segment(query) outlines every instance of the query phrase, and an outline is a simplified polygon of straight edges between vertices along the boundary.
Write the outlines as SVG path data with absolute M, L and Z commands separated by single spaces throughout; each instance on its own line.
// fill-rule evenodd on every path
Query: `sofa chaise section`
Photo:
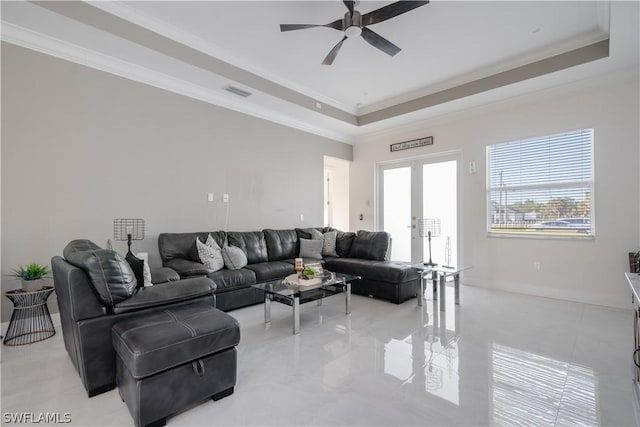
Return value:
M 400 262 L 373 260 L 352 258 L 328 258 L 325 265 L 326 269 L 330 271 L 361 276 L 361 280 L 354 281 L 351 286 L 352 293 L 383 299 L 399 304 L 411 298 L 416 297 L 419 288 L 418 273 L 406 263 Z

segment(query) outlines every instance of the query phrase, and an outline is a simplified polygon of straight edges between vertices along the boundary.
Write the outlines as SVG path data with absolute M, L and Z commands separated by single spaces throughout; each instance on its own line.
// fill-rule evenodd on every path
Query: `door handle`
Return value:
M 414 224 L 407 226 L 407 228 L 411 228 L 415 229 L 416 227 L 416 225 Z

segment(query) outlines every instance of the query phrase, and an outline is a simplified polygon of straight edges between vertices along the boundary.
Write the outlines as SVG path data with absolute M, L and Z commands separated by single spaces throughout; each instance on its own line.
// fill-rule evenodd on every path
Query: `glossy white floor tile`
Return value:
M 632 328 L 631 311 L 619 310 L 463 286 L 460 307 L 452 304 L 452 289 L 448 289 L 447 311 L 440 312 L 431 300 L 418 309 L 415 299 L 399 305 L 354 295 L 351 315 L 344 315 L 344 298 L 336 297 L 325 300 L 323 305 L 308 304 L 301 306 L 301 334 L 292 336 L 290 307 L 272 303 L 271 325 L 264 325 L 262 305 L 230 312 L 240 321 L 242 336 L 238 351 L 238 379 L 235 394 L 217 402 L 207 401 L 169 419 L 169 426 L 304 425 L 502 425 L 557 426 L 589 425 L 640 426 L 640 410 L 633 394 L 631 375 Z M 100 425 L 129 426 L 133 423 L 116 390 L 88 399 L 67 356 L 60 331 L 52 339 L 24 347 L 2 347 L 2 413 L 70 413 L 72 426 Z

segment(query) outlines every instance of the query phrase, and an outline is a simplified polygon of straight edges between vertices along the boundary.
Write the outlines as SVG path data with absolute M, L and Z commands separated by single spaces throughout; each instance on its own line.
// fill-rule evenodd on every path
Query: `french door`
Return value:
M 461 240 L 458 233 L 459 227 L 460 186 L 461 180 L 458 153 L 393 163 L 383 163 L 378 165 L 378 204 L 377 229 L 389 232 L 392 238 L 392 246 L 391 259 L 397 261 L 410 261 L 414 263 L 429 261 L 431 255 L 432 262 L 442 265 L 456 266 L 458 262 L 458 250 Z M 428 231 L 431 231 L 431 247 L 429 251 Z

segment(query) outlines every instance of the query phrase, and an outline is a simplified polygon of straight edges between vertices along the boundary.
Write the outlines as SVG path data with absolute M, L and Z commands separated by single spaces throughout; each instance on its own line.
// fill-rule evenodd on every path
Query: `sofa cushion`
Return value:
M 265 229 L 263 231 L 267 247 L 269 261 L 278 261 L 286 259 L 294 258 L 298 255 L 299 247 L 298 239 L 296 231 L 292 229 L 282 230 Z
M 122 321 L 115 324 L 112 329 L 112 345 L 133 378 L 143 378 L 235 346 L 239 343 L 240 335 L 238 321 L 231 316 L 205 304 L 193 304 L 186 306 L 169 308 L 152 314 Z
M 352 232 L 344 232 L 339 230 L 335 230 L 337 231 L 336 245 L 336 252 L 339 257 L 348 257 L 350 253 L 353 242 L 355 238 L 356 234 Z
M 237 270 L 242 268 L 247 265 L 247 258 L 245 254 L 241 248 L 234 246 L 225 246 L 222 250 L 222 255 L 224 262 L 226 268 L 230 270 Z
M 159 268 L 154 268 L 150 270 L 151 276 L 151 280 L 153 284 L 158 284 L 167 282 L 176 281 L 180 280 L 180 276 L 174 269 L 167 267 L 157 267 Z
M 237 270 L 232 270 L 224 269 L 216 272 L 210 273 L 207 277 L 214 281 L 217 287 L 216 292 L 217 294 L 241 288 L 247 288 L 256 283 L 256 276 L 254 272 L 246 268 L 244 268 Z
M 300 250 L 299 257 L 303 258 L 322 259 L 322 251 L 324 243 L 324 240 L 310 239 L 306 239 L 302 238 L 299 239 L 300 245 Z
M 178 258 L 174 258 L 169 260 L 164 263 L 165 266 L 174 270 L 182 277 L 196 276 L 201 275 L 208 275 L 211 271 L 206 267 L 202 264 L 188 259 Z
M 264 234 L 261 230 L 254 232 L 228 232 L 228 239 L 229 245 L 232 245 L 241 248 L 247 256 L 247 260 L 249 264 L 259 263 L 268 261 L 268 252 Z
M 191 252 L 195 245 L 195 239 L 199 238 L 202 242 L 206 241 L 208 234 L 211 234 L 213 238 L 220 247 L 224 247 L 227 243 L 226 233 L 223 231 L 217 231 L 215 232 L 171 233 L 160 233 L 158 236 L 158 246 L 160 255 L 164 264 L 171 259 L 191 259 Z
M 129 298 L 114 305 L 113 310 L 115 314 L 123 313 L 185 301 L 207 295 L 213 295 L 216 288 L 215 282 L 205 277 L 198 277 L 183 280 L 174 283 L 168 282 L 149 287 L 140 288 Z
M 256 283 L 261 283 L 284 278 L 288 275 L 293 274 L 295 270 L 293 265 L 289 263 L 280 261 L 273 261 L 269 262 L 248 265 L 247 268 L 255 272 L 256 278 Z
M 340 273 L 357 275 L 363 278 L 392 283 L 402 283 L 415 280 L 419 277 L 417 270 L 411 267 L 409 263 L 390 261 L 384 261 L 368 260 L 352 258 L 328 258 L 325 263 L 324 268 L 330 271 Z
M 390 234 L 385 232 L 372 232 L 361 230 L 359 230 L 356 235 L 349 254 L 349 258 L 358 258 L 372 260 L 378 260 L 382 261 L 387 259 L 390 243 Z
M 82 269 L 89 276 L 92 286 L 104 304 L 110 307 L 130 297 L 135 291 L 137 286 L 137 282 L 133 272 L 125 259 L 115 251 L 102 249 L 92 249 L 83 251 L 66 251 L 67 255 L 67 261 L 73 265 Z

